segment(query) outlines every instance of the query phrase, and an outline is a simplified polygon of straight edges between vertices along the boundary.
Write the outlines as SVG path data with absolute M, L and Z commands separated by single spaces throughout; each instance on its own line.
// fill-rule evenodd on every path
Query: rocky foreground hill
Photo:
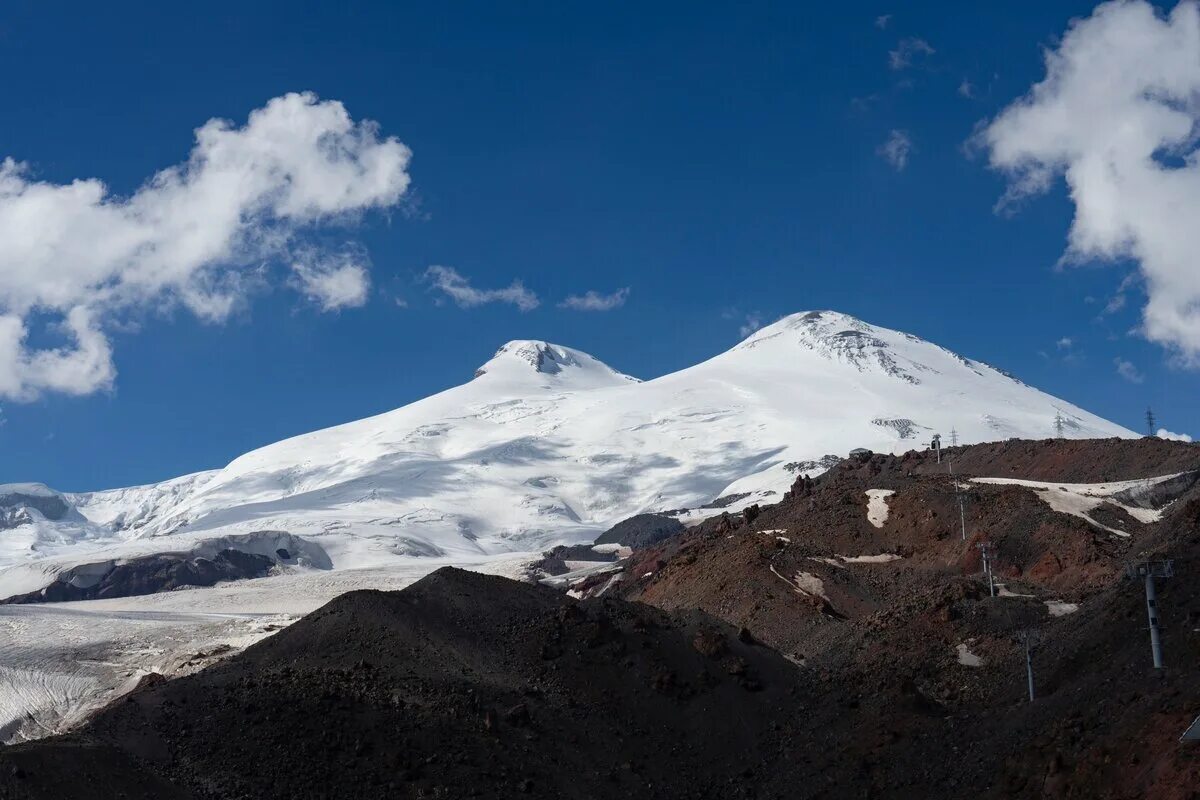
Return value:
M 1200 794 L 1200 744 L 1179 739 L 1200 709 L 1200 447 L 1148 439 L 996 443 L 953 449 L 944 455 L 866 456 L 844 462 L 815 480 L 801 476 L 779 504 L 718 517 L 568 583 L 577 600 L 551 588 L 446 569 L 396 593 L 353 592 L 223 663 L 178 681 L 148 680 L 74 734 L 0 750 L 0 796 L 25 798 L 118 797 L 361 797 L 958 798 L 962 797 L 1189 798 Z M 1126 561 L 1172 557 L 1176 575 L 1158 583 L 1167 669 L 1151 666 L 1143 587 L 1122 577 Z M 1033 636 L 1036 700 L 1028 702 L 1021 633 Z M 990 596 L 977 544 L 992 543 L 998 596 Z

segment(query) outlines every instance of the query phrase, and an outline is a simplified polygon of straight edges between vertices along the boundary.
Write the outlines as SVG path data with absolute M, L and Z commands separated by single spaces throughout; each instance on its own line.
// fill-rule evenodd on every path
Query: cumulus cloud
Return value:
M 105 328 L 118 323 L 115 317 L 148 310 L 160 311 L 181 306 L 210 323 L 225 320 L 251 292 L 280 272 L 265 267 L 291 264 L 289 280 L 330 311 L 358 303 L 366 286 L 365 266 L 305 254 L 302 236 L 316 226 L 353 221 L 362 211 L 395 206 L 408 188 L 410 151 L 398 139 L 381 137 L 375 123 L 354 121 L 340 102 L 320 100 L 309 92 L 277 97 L 251 113 L 244 126 L 213 118 L 195 131 L 195 145 L 186 161 L 158 172 L 130 196 L 115 196 L 99 178 L 81 179 L 61 184 L 37 180 L 28 166 L 9 158 L 0 162 L 0 392 L 0 397 L 29 400 L 47 391 L 81 395 L 111 387 L 116 373 Z M 60 348 L 36 349 L 29 345 L 30 327 L 36 316 L 61 332 L 65 342 Z
M 623 287 L 610 294 L 601 294 L 593 290 L 588 291 L 582 295 L 570 295 L 558 305 L 563 308 L 584 311 L 607 311 L 619 308 L 624 305 L 631 289 Z
M 891 130 L 888 139 L 877 150 L 877 154 L 890 164 L 897 171 L 903 171 L 906 167 L 913 147 L 911 139 L 906 131 L 898 130 Z
M 1167 440 L 1185 442 L 1192 442 L 1193 440 L 1191 436 L 1186 434 L 1174 433 L 1165 429 L 1161 428 L 1157 430 L 1156 437 Z
M 893 14 L 884 14 L 876 17 L 874 25 L 879 29 L 883 30 L 887 28 L 892 18 Z
M 1117 373 L 1123 378 L 1131 383 L 1140 384 L 1144 382 L 1144 377 L 1134 364 L 1127 360 L 1118 357 L 1113 360 Z
M 370 277 L 362 255 L 355 253 L 323 254 L 310 252 L 301 253 L 292 265 L 295 286 L 324 311 L 335 311 L 347 308 L 360 307 L 368 301 L 370 289 Z
M 894 50 L 889 51 L 889 65 L 891 69 L 897 71 L 909 68 L 917 58 L 933 55 L 936 51 L 928 42 L 923 39 L 914 37 L 902 39 Z
M 1147 298 L 1142 314 L 1141 334 L 1171 350 L 1186 364 L 1200 367 L 1200 272 L 1195 263 L 1200 247 L 1200 156 L 1196 148 L 1200 126 L 1200 9 L 1195 2 L 1182 2 L 1164 17 L 1150 3 L 1134 0 L 1102 4 L 1090 17 L 1073 22 L 1057 47 L 1045 52 L 1046 77 L 983 128 L 977 140 L 988 152 L 990 164 L 1007 175 L 1010 184 L 1000 207 L 1049 190 L 1060 175 L 1065 177 L 1075 209 L 1064 261 L 1133 259 L 1138 263 Z M 1126 300 L 1120 292 L 1106 310 L 1115 312 Z
M 515 306 L 523 312 L 533 310 L 541 304 L 536 294 L 526 288 L 519 280 L 515 280 L 507 287 L 499 289 L 478 289 L 471 285 L 468 279 L 452 267 L 435 265 L 429 267 L 424 274 L 425 279 L 438 291 L 444 294 L 461 308 L 471 308 L 490 303 L 507 303 Z

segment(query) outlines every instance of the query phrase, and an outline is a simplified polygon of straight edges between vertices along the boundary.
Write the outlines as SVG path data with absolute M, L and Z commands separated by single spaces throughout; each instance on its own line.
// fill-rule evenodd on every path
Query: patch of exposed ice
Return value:
M 819 597 L 827 601 L 830 601 L 824 590 L 823 580 L 814 574 L 805 572 L 798 572 L 795 577 L 795 584 L 798 589 L 804 593 L 813 596 Z
M 977 668 L 983 666 L 983 661 L 979 656 L 971 652 L 967 643 L 961 643 L 956 646 L 957 658 L 958 663 L 965 666 Z
M 1066 615 L 1077 612 L 1080 608 L 1078 604 L 1055 600 L 1044 601 L 1051 616 L 1057 617 Z
M 1128 532 L 1103 524 L 1092 517 L 1089 512 L 1106 503 L 1119 507 L 1133 518 L 1144 524 L 1152 524 L 1160 520 L 1166 507 L 1155 509 L 1150 509 L 1129 505 L 1114 499 L 1118 494 L 1145 489 L 1178 478 L 1179 473 L 1155 478 L 1126 481 L 1091 484 L 1066 484 L 1010 478 L 985 477 L 971 479 L 975 483 L 997 485 L 1016 485 L 1031 489 L 1054 511 L 1075 516 L 1084 520 L 1093 526 L 1118 536 L 1125 537 L 1131 536 Z
M 894 494 L 894 490 L 876 489 L 868 489 L 866 493 L 868 500 L 867 516 L 870 523 L 877 528 L 882 528 L 888 518 L 889 510 L 887 503 L 887 498 Z
M 1008 589 L 1007 585 L 1002 583 L 996 583 L 995 585 L 997 593 L 997 596 L 1011 598 L 1030 598 L 1036 595 L 1016 593 Z
M 842 562 L 852 564 L 858 563 L 877 564 L 888 563 L 902 559 L 903 557 L 897 554 L 891 553 L 883 553 L 874 555 L 845 556 L 841 555 L 837 556 Z

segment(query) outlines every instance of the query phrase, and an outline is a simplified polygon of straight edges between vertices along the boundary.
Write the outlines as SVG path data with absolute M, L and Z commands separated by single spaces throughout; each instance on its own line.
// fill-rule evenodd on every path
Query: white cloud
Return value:
M 916 58 L 932 55 L 936 52 L 928 42 L 920 38 L 905 38 L 898 43 L 896 49 L 889 51 L 889 65 L 892 70 L 902 70 L 911 66 Z
M 1182 2 L 1167 16 L 1160 16 L 1151 4 L 1137 0 L 1102 4 L 1090 17 L 1073 22 L 1057 48 L 1046 51 L 1046 78 L 984 127 L 977 141 L 988 149 L 991 165 L 1009 176 L 1009 188 L 1000 206 L 1047 191 L 1059 175 L 1064 176 L 1076 209 L 1064 261 L 1134 259 L 1138 262 L 1148 298 L 1142 314 L 1141 334 L 1175 352 L 1183 363 L 1200 367 L 1200 273 L 1195 260 L 1200 248 L 1200 162 L 1196 147 L 1200 122 L 1200 8 L 1193 2 Z M 1109 303 L 1109 313 L 1125 302 L 1120 293 Z
M 1185 442 L 1192 442 L 1193 438 L 1189 435 L 1185 434 L 1174 433 L 1160 427 L 1155 435 L 1159 438 L 1167 440 Z
M 892 129 L 887 140 L 877 150 L 877 154 L 883 158 L 897 171 L 903 171 L 906 167 L 913 147 L 911 139 L 906 131 Z
M 883 30 L 887 28 L 892 18 L 893 14 L 884 14 L 876 17 L 874 24 L 878 29 Z
M 960 96 L 970 99 L 975 97 L 975 88 L 969 79 L 964 77 L 958 87 L 957 91 Z
M 469 308 L 496 302 L 512 304 L 523 312 L 535 309 L 541 304 L 536 294 L 526 288 L 519 280 L 514 280 L 507 288 L 483 290 L 474 288 L 467 279 L 454 268 L 435 265 L 428 268 L 423 276 L 436 288 L 446 295 L 461 308 Z
M 739 329 L 739 336 L 743 339 L 747 337 L 762 327 L 763 323 L 763 316 L 758 312 L 753 312 L 746 315 L 743 323 Z
M 292 265 L 295 286 L 324 311 L 335 311 L 345 308 L 361 307 L 368 301 L 370 289 L 370 277 L 362 256 L 358 253 L 322 254 L 309 251 L 300 254 Z
M 40 391 L 52 391 L 72 395 L 84 395 L 111 387 L 115 376 L 110 346 L 106 337 L 97 328 L 91 312 L 86 306 L 80 305 L 69 310 L 58 327 L 73 345 L 52 349 L 32 350 L 26 347 L 28 330 L 21 317 L 11 314 L 0 314 L 0 395 L 19 400 L 30 400 Z
M 1144 382 L 1144 377 L 1133 363 L 1127 360 L 1118 357 L 1113 360 L 1117 373 L 1126 380 L 1132 383 L 1140 384 Z
M 213 118 L 195 131 L 196 143 L 186 161 L 155 174 L 130 196 L 114 196 L 99 179 L 83 179 L 61 184 L 36 180 L 27 166 L 8 158 L 0 164 L 0 396 L 29 401 L 43 391 L 85 394 L 110 387 L 116 374 L 105 327 L 116 324 L 115 315 L 183 306 L 206 321 L 222 322 L 252 291 L 278 274 L 264 265 L 291 263 L 305 230 L 319 225 L 348 222 L 365 210 L 395 206 L 408 188 L 410 150 L 395 138 L 381 138 L 375 123 L 353 121 L 342 104 L 305 93 L 279 96 L 251 113 L 244 126 Z M 317 261 L 294 271 L 291 279 L 324 307 L 337 308 L 353 303 L 364 276 L 344 264 L 337 268 Z M 70 344 L 58 349 L 30 350 L 28 326 L 34 316 L 58 320 Z
M 592 290 L 587 291 L 584 295 L 570 295 L 558 305 L 563 308 L 584 311 L 607 311 L 619 308 L 625 304 L 630 291 L 629 287 L 624 287 L 610 294 L 605 295 Z
M 1058 350 L 1068 350 L 1072 348 L 1074 344 L 1074 340 L 1070 337 L 1062 337 L 1055 343 Z

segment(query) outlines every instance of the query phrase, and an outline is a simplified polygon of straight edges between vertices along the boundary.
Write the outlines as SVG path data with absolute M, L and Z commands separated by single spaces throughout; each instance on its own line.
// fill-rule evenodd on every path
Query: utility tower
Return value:
M 1150 632 L 1153 661 L 1155 669 L 1163 669 L 1163 660 L 1157 604 L 1157 597 L 1154 581 L 1155 577 L 1164 578 L 1173 577 L 1173 561 L 1165 558 L 1164 560 L 1132 562 L 1126 563 L 1126 574 L 1129 579 L 1144 579 L 1146 600 Z
M 989 541 L 983 541 L 976 545 L 981 552 L 983 568 L 988 581 L 990 597 L 995 597 L 995 587 L 992 566 L 992 560 L 994 556 L 994 544 Z
M 1033 702 L 1035 698 L 1035 688 L 1032 659 L 1032 655 L 1037 639 L 1037 634 L 1035 630 L 1031 629 L 1025 629 L 1017 632 L 1017 639 L 1022 645 L 1024 649 L 1026 669 L 1028 696 L 1030 702 Z
M 1147 435 L 1153 437 L 1157 435 L 1156 433 L 1157 429 L 1155 416 L 1151 408 L 1148 406 L 1145 417 L 1147 426 Z
M 1055 420 L 1054 421 L 1056 436 L 1057 439 L 1064 439 L 1064 427 L 1065 421 L 1061 413 L 1062 412 L 1056 412 Z
M 950 435 L 950 439 L 951 447 L 958 447 L 958 437 L 956 429 L 952 428 Z

